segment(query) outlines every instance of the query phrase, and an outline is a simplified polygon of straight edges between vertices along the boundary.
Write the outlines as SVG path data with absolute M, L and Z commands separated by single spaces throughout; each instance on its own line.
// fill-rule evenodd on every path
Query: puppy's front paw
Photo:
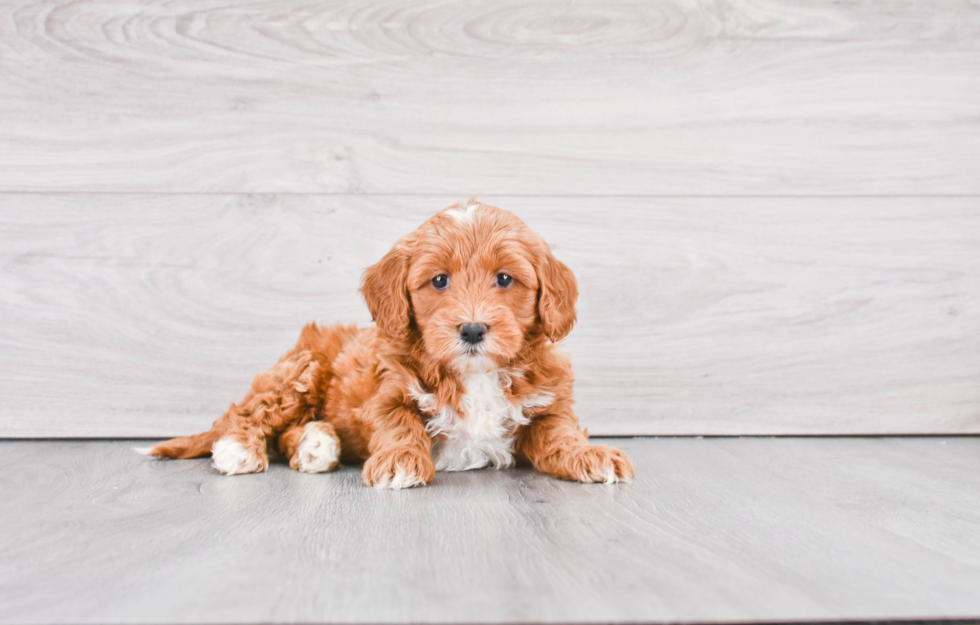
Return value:
M 362 474 L 365 485 L 377 488 L 400 489 L 426 485 L 434 479 L 435 473 L 435 468 L 431 455 L 424 450 L 412 448 L 381 449 L 368 458 L 364 465 Z
M 620 450 L 603 445 L 584 445 L 575 449 L 562 453 L 557 463 L 555 476 L 563 479 L 588 483 L 595 483 L 600 482 L 608 484 L 619 482 L 629 482 L 635 475 L 634 467 L 630 458 Z

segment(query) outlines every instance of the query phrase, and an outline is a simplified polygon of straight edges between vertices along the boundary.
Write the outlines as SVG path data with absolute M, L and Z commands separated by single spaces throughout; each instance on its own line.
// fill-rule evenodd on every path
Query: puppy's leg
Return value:
M 589 443 L 587 435 L 579 429 L 577 419 L 569 408 L 550 414 L 536 417 L 518 434 L 518 450 L 537 469 L 557 478 L 588 483 L 600 482 L 611 483 L 630 480 L 635 474 L 633 464 L 629 457 L 620 450 L 603 445 L 593 445 Z
M 227 431 L 212 446 L 213 467 L 222 473 L 230 475 L 261 472 L 266 471 L 268 467 L 267 440 L 261 428 L 246 426 Z
M 408 408 L 401 406 L 379 416 L 375 421 L 377 427 L 372 435 L 368 445 L 370 455 L 364 464 L 362 474 L 365 485 L 377 488 L 400 489 L 429 484 L 435 478 L 435 467 L 431 453 L 431 440 L 418 415 Z
M 316 379 L 319 369 L 310 352 L 305 350 L 294 350 L 285 356 L 272 368 L 254 379 L 252 387 L 240 404 L 232 404 L 228 411 L 217 420 L 210 431 L 203 434 L 168 441 L 146 450 L 147 454 L 161 457 L 184 458 L 206 455 L 210 450 L 216 470 L 229 474 L 253 473 L 268 470 L 267 442 L 292 423 L 310 421 L 316 413 L 320 400 Z
M 215 468 L 226 474 L 253 473 L 267 470 L 269 462 L 267 450 L 268 442 L 293 423 L 309 421 L 315 413 L 317 404 L 316 375 L 319 367 L 308 351 L 297 351 L 287 355 L 271 369 L 255 378 L 252 388 L 240 406 L 233 406 L 216 424 L 222 431 L 222 436 L 214 445 L 212 452 Z
M 330 471 L 336 468 L 339 463 L 341 445 L 340 440 L 331 424 L 323 421 L 311 421 L 304 424 L 294 424 L 287 427 L 279 436 L 278 442 L 280 451 L 288 458 L 290 467 L 301 472 L 312 473 L 318 473 Z

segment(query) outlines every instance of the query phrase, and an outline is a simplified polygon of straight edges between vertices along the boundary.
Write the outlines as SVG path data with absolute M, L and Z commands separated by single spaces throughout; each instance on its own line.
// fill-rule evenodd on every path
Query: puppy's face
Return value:
M 415 321 L 429 356 L 460 371 L 483 370 L 499 367 L 516 355 L 520 349 L 525 335 L 536 320 L 536 302 L 539 285 L 525 227 L 512 215 L 471 205 L 467 208 L 448 210 L 435 217 L 421 230 L 408 271 L 408 290 Z
M 362 289 L 380 331 L 395 338 L 407 338 L 410 328 L 415 327 L 429 357 L 460 373 L 484 371 L 502 366 L 518 354 L 529 331 L 537 325 L 553 340 L 559 340 L 569 332 L 575 320 L 574 303 L 578 293 L 572 273 L 552 255 L 546 244 L 512 213 L 482 204 L 474 203 L 451 207 L 429 219 L 417 231 L 402 239 L 384 259 L 366 272 Z

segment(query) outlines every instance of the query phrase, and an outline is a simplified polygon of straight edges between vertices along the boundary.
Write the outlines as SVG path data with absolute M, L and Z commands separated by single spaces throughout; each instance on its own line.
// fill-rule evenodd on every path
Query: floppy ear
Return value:
M 554 342 L 560 341 L 570 332 L 576 321 L 575 305 L 578 295 L 576 278 L 567 266 L 555 258 L 546 244 L 544 244 L 544 253 L 538 256 L 539 260 L 536 269 L 539 281 L 538 312 L 545 334 Z
M 377 263 L 366 270 L 362 279 L 361 290 L 373 319 L 381 332 L 393 338 L 407 338 L 410 317 L 410 304 L 407 289 L 408 253 L 404 242 L 400 241 Z

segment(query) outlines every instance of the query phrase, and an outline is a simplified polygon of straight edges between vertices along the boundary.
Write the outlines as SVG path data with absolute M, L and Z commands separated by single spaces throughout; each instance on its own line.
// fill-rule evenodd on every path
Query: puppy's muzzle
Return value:
M 475 323 L 469 323 L 460 327 L 460 336 L 463 341 L 469 344 L 474 345 L 481 343 L 485 338 L 487 331 L 487 327 L 485 324 Z

